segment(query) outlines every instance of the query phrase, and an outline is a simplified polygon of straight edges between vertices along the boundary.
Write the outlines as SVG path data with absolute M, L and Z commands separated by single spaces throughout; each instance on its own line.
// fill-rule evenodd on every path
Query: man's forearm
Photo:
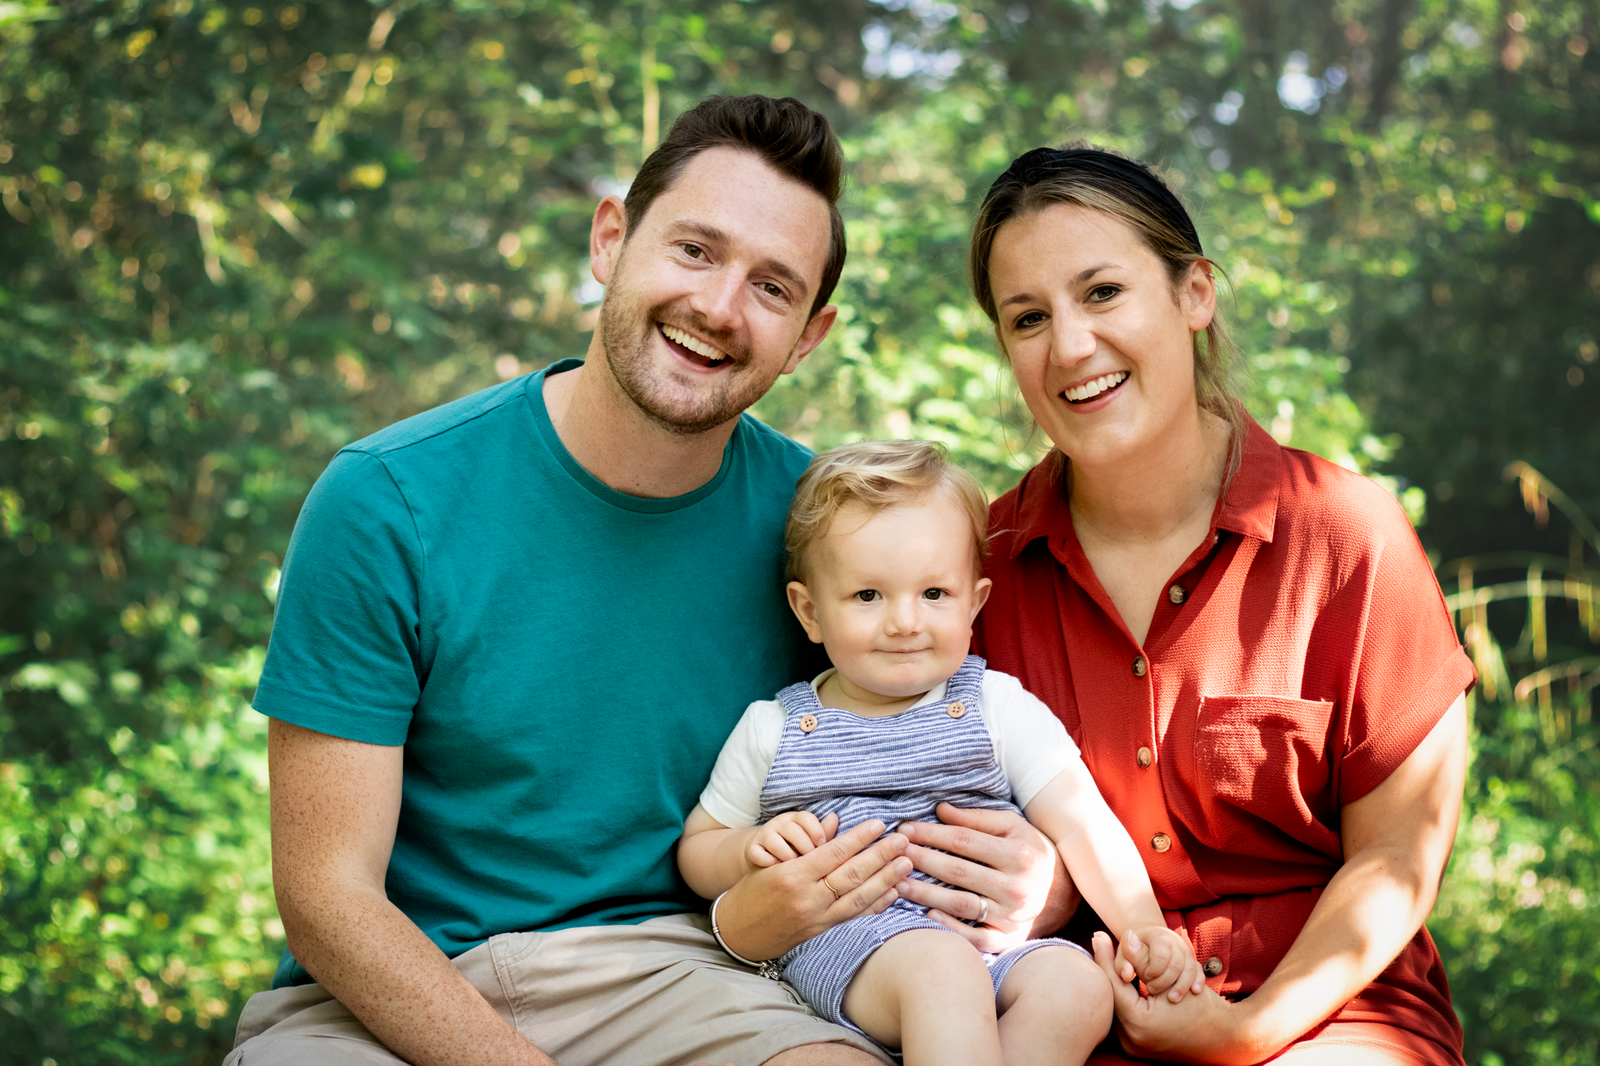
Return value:
M 280 904 L 294 957 L 389 1049 L 416 1066 L 556 1066 L 551 1060 L 510 1026 L 424 933 L 380 893 L 329 888 L 309 906 L 296 906 L 292 893 L 281 893 Z

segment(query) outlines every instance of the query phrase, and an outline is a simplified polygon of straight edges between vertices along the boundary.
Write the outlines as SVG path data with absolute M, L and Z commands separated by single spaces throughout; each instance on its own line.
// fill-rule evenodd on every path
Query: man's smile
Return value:
M 731 358 L 714 346 L 694 336 L 683 330 L 665 323 L 659 323 L 659 330 L 673 350 L 687 361 L 707 369 L 714 369 L 731 362 Z

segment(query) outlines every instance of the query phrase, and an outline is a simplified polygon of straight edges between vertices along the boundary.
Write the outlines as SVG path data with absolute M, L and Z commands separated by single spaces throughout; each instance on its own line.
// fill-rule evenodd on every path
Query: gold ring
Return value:
M 980 912 L 975 920 L 976 924 L 981 925 L 985 922 L 988 912 L 990 904 L 989 898 L 980 894 L 978 897 L 981 902 Z
M 833 887 L 826 877 L 822 878 L 822 883 L 832 893 L 836 902 L 842 898 L 841 894 L 835 889 Z

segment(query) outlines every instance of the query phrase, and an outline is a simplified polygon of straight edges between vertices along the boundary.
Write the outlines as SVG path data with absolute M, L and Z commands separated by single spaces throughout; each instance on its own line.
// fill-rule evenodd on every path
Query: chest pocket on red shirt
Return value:
M 1259 833 L 1260 825 L 1227 809 L 1229 805 L 1265 821 L 1303 842 L 1320 844 L 1329 831 L 1318 814 L 1327 810 L 1330 784 L 1329 731 L 1334 703 L 1263 695 L 1202 696 L 1199 712 L 1195 751 L 1200 797 L 1207 810 L 1208 844 L 1215 848 L 1238 848 L 1248 854 L 1250 839 Z

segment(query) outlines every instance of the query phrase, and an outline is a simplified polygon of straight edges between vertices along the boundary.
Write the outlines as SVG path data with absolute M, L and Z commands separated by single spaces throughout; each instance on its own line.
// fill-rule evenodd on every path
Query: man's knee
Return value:
M 764 1066 L 881 1066 L 881 1060 L 866 1052 L 842 1043 L 823 1043 L 805 1045 L 783 1051 L 765 1061 Z

